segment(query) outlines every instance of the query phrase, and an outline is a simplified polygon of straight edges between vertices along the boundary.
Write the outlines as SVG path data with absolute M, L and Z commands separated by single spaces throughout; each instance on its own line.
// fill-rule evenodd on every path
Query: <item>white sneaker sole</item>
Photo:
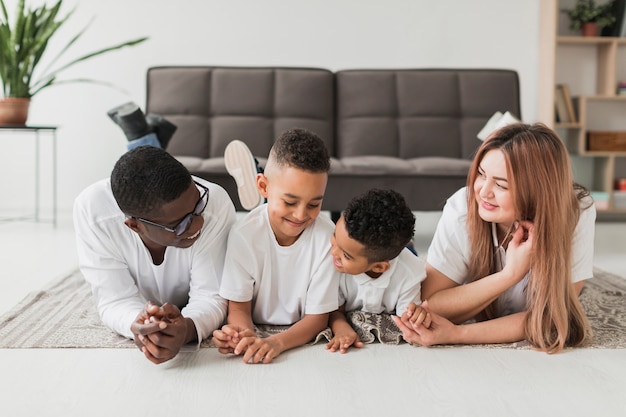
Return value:
M 242 207 L 246 210 L 252 210 L 263 203 L 263 198 L 259 193 L 256 184 L 256 178 L 257 172 L 254 157 L 245 143 L 238 140 L 234 140 L 229 143 L 225 149 L 224 158 L 226 168 L 228 172 L 234 179 L 237 185 L 238 196 Z

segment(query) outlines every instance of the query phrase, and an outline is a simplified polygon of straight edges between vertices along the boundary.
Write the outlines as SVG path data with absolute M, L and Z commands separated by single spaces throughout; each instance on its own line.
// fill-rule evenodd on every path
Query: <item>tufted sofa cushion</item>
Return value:
M 332 72 L 322 69 L 294 68 L 170 67 L 155 67 L 148 70 L 147 84 L 147 111 L 160 114 L 179 127 L 168 146 L 168 150 L 172 155 L 202 158 L 223 157 L 225 147 L 233 139 L 245 140 L 255 155 L 267 156 L 274 141 L 281 132 L 295 126 L 314 131 L 324 139 L 330 150 L 334 148 L 334 77 Z
M 365 155 L 383 155 L 406 159 L 430 156 L 470 159 L 479 143 L 476 134 L 497 109 L 515 109 L 519 115 L 519 101 L 517 75 L 511 71 L 485 70 L 407 69 L 403 70 L 344 70 L 336 73 L 337 87 L 337 156 L 341 158 Z

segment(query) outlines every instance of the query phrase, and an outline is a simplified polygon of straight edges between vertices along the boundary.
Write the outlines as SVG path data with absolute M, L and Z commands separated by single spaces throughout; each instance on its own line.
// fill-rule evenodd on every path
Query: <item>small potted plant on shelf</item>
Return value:
M 613 12 L 613 4 L 614 0 L 604 4 L 598 4 L 593 0 L 578 0 L 572 9 L 563 9 L 570 19 L 570 29 L 575 30 L 582 30 L 583 36 L 597 36 L 601 28 L 609 26 L 615 22 L 616 18 Z
M 73 37 L 49 64 L 48 69 L 38 73 L 40 60 L 53 36 L 72 14 L 72 11 L 63 16 L 58 16 L 63 0 L 59 0 L 50 7 L 44 5 L 34 8 L 26 7 L 24 0 L 18 0 L 15 10 L 15 20 L 11 27 L 4 0 L 0 0 L 1 13 L 0 20 L 0 81 L 2 85 L 2 96 L 0 100 L 0 125 L 25 125 L 27 118 L 30 99 L 45 88 L 55 84 L 75 82 L 86 82 L 110 85 L 104 82 L 88 79 L 58 80 L 57 76 L 62 71 L 73 65 L 99 55 L 128 46 L 135 45 L 145 41 L 147 37 L 140 38 L 98 50 L 72 60 L 53 69 L 51 67 L 80 37 L 90 25 L 88 25 Z

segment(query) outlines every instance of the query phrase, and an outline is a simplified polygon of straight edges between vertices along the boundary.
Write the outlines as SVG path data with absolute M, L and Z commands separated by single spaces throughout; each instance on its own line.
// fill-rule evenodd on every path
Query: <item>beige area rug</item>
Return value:
M 0 348 L 136 348 L 133 342 L 112 332 L 101 323 L 89 287 L 80 272 L 76 271 L 68 276 L 55 280 L 42 290 L 30 294 L 9 312 L 0 317 Z M 588 281 L 581 295 L 581 301 L 591 322 L 593 330 L 593 341 L 589 348 L 599 348 L 614 349 L 626 348 L 626 279 L 598 269 L 594 269 L 595 278 Z M 361 338 L 366 343 L 378 342 L 388 344 L 402 343 L 402 336 L 388 314 L 379 315 L 359 312 L 348 313 L 348 318 Z M 471 347 L 486 348 L 529 349 L 528 343 L 522 343 L 491 345 L 477 345 Z M 284 326 L 259 326 L 257 332 L 262 338 L 285 330 Z M 312 343 L 325 342 L 333 336 L 329 328 L 318 335 Z M 207 340 L 202 343 L 201 347 L 212 347 L 211 341 Z

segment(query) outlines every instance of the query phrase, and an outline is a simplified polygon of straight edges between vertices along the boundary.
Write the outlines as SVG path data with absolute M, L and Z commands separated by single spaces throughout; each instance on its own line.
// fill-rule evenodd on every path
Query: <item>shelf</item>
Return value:
M 598 214 L 616 214 L 625 215 L 626 213 L 626 209 L 617 209 L 614 208 L 610 209 L 596 209 Z
M 582 156 L 597 157 L 613 157 L 611 156 L 620 157 L 626 157 L 626 151 L 591 151 L 585 150 L 585 151 L 577 153 L 577 154 Z
M 574 1 L 550 0 L 542 10 L 546 18 L 546 35 L 542 38 L 550 42 L 552 50 L 547 54 L 546 67 L 551 69 L 552 73 L 545 78 L 553 85 L 564 84 L 568 86 L 578 121 L 566 123 L 556 122 L 556 111 L 553 103 L 552 121 L 569 152 L 574 156 L 576 180 L 592 190 L 606 194 L 605 207 L 597 212 L 606 217 L 626 217 L 626 209 L 621 199 L 616 208 L 616 192 L 613 188 L 616 174 L 626 172 L 623 167 L 626 151 L 587 151 L 589 131 L 626 131 L 626 118 L 624 114 L 626 107 L 626 95 L 617 95 L 618 82 L 626 80 L 626 37 L 583 37 L 567 29 L 570 21 L 559 11 Z M 555 103 L 555 89 L 551 89 L 551 102 Z M 559 103 L 561 112 L 563 106 Z
M 614 43 L 626 43 L 626 38 L 614 37 L 594 37 L 572 36 L 557 36 L 557 43 L 565 45 L 565 44 L 576 45 L 606 45 Z
M 578 122 L 572 123 L 565 123 L 557 122 L 554 124 L 554 128 L 569 129 L 581 129 L 583 126 L 579 123 Z
M 626 102 L 626 95 L 619 95 L 613 94 L 615 95 L 588 95 L 578 96 L 575 98 L 582 98 L 588 101 L 622 101 Z

